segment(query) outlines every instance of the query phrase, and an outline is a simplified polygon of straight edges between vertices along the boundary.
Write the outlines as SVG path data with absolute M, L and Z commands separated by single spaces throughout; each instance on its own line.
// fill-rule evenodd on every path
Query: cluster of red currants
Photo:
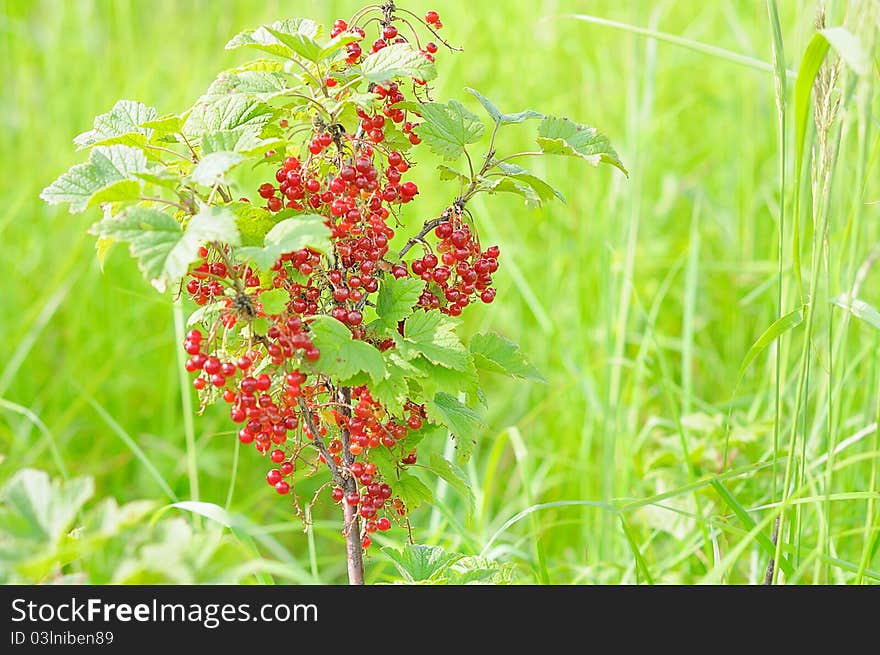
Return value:
M 414 147 L 420 145 L 418 115 L 399 106 L 408 99 L 400 82 L 372 85 L 373 109 L 358 108 L 358 130 L 349 134 L 339 125 L 326 125 L 315 119 L 314 130 L 299 152 L 287 152 L 271 182 L 262 183 L 257 192 L 270 216 L 285 209 L 322 215 L 330 231 L 332 253 L 301 249 L 283 254 L 269 271 L 259 272 L 244 264 L 231 264 L 228 252 L 215 245 L 201 251 L 203 262 L 193 270 L 185 289 L 200 306 L 212 301 L 221 303 L 220 323 L 229 332 L 240 320 L 252 329 L 237 342 L 213 326 L 205 337 L 200 330 L 189 331 L 184 347 L 190 357 L 185 367 L 197 376 L 193 382 L 207 404 L 220 396 L 229 404 L 232 421 L 242 425 L 237 438 L 270 458 L 272 466 L 265 479 L 281 495 L 292 493 L 297 461 L 310 462 L 301 453 L 306 447 L 318 447 L 318 461 L 334 470 L 333 500 L 356 508 L 363 524 L 362 545 L 369 546 L 371 532 L 387 530 L 408 511 L 403 499 L 394 496 L 390 481 L 391 471 L 379 471 L 370 454 L 377 449 L 389 449 L 400 466 L 416 463 L 415 449 L 405 447 L 408 432 L 421 430 L 426 417 L 423 406 L 407 401 L 402 415 L 394 416 L 362 386 L 350 388 L 348 404 L 323 376 L 309 372 L 322 355 L 311 341 L 309 322 L 314 315 L 329 315 L 348 327 L 354 339 L 366 341 L 383 351 L 395 347 L 393 340 L 374 335 L 364 324 L 364 306 L 379 289 L 383 275 L 420 278 L 428 283 L 417 305 L 456 316 L 476 297 L 487 303 L 495 298 L 491 275 L 498 269 L 498 246 L 482 250 L 475 232 L 463 220 L 461 209 L 453 205 L 435 224 L 436 245 L 433 249 L 420 237 L 425 253 L 407 265 L 402 256 L 390 251 L 401 206 L 408 204 L 420 193 L 415 182 L 403 179 L 413 164 L 402 151 L 384 146 L 390 130 L 400 130 Z M 358 38 L 346 46 L 346 59 L 323 80 L 327 93 L 365 55 L 359 42 L 367 36 L 362 27 L 337 19 L 330 37 L 348 33 Z M 407 41 L 392 21 L 385 20 L 369 52 L 378 51 L 390 44 Z M 261 293 L 283 288 L 289 298 L 280 313 L 267 315 L 260 301 Z M 424 20 L 432 31 L 443 27 L 437 13 L 429 10 Z M 252 324 L 257 317 L 269 321 L 264 335 L 253 334 Z M 432 62 L 438 46 L 429 42 L 420 52 Z M 414 88 L 424 82 L 413 78 Z

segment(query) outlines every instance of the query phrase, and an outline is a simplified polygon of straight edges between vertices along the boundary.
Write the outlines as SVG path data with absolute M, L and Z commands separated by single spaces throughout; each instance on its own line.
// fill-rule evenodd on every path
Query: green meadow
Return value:
M 765 0 L 668 1 L 552 0 L 504 2 L 399 2 L 419 14 L 434 7 L 443 14 L 443 35 L 465 52 L 439 51 L 436 95 L 481 110 L 464 88 L 475 87 L 506 111 L 534 108 L 596 126 L 610 138 L 631 174 L 562 157 L 528 163 L 555 183 L 567 200 L 532 211 L 517 196 L 477 197 L 470 206 L 484 242 L 501 245 L 495 302 L 465 311 L 464 334 L 493 330 L 518 343 L 547 382 L 487 379 L 486 428 L 465 471 L 474 491 L 474 509 L 443 484 L 411 518 L 414 542 L 487 559 L 498 581 L 533 584 L 761 584 L 773 559 L 772 581 L 791 584 L 873 584 L 880 581 L 880 227 L 880 65 L 880 5 L 870 0 L 826 1 L 825 26 L 848 28 L 817 39 L 815 0 L 779 0 L 777 27 Z M 72 215 L 37 198 L 42 188 L 80 159 L 71 141 L 120 98 L 140 100 L 164 114 L 186 110 L 220 71 L 247 60 L 248 53 L 224 51 L 226 41 L 241 30 L 289 16 L 309 16 L 327 25 L 361 7 L 355 0 L 0 0 L 0 487 L 0 582 L 341 583 L 346 577 L 337 506 L 324 497 L 312 507 L 308 529 L 265 484 L 265 464 L 251 448 L 240 448 L 226 408 L 217 406 L 194 418 L 172 298 L 152 290 L 123 246 L 113 249 L 101 269 L 89 229 L 101 211 Z M 414 174 L 422 194 L 406 218 L 416 224 L 444 209 L 455 192 L 427 158 Z M 386 548 L 401 548 L 405 536 L 397 530 L 375 536 L 367 561 L 367 583 L 401 580 Z M 33 508 L 19 496 L 22 469 L 45 471 L 29 492 Z M 512 126 L 505 143 L 527 151 L 531 131 Z M 199 515 L 168 506 L 183 500 L 212 504 Z M 318 479 L 300 482 L 307 497 L 321 486 Z

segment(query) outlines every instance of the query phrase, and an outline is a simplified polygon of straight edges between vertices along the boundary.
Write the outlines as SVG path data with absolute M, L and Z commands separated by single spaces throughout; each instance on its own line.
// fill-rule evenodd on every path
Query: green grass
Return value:
M 880 276 L 871 266 L 880 233 L 878 155 L 878 69 L 861 79 L 841 68 L 842 111 L 830 130 L 831 158 L 813 161 L 816 133 L 808 114 L 802 176 L 796 178 L 794 72 L 814 32 L 812 0 L 778 3 L 783 61 L 773 64 L 774 31 L 762 2 L 665 3 L 565 0 L 507 3 L 500 22 L 494 4 L 451 1 L 442 4 L 445 37 L 466 47 L 466 55 L 440 54 L 437 98 L 453 96 L 476 108 L 464 86 L 477 88 L 507 112 L 533 107 L 595 125 L 611 138 L 632 176 L 559 160 L 534 162 L 535 170 L 557 181 L 568 202 L 533 212 L 506 198 L 475 199 L 471 206 L 484 240 L 502 248 L 496 303 L 467 311 L 466 332 L 494 329 L 517 341 L 547 378 L 547 385 L 490 380 L 488 429 L 466 471 L 474 483 L 477 511 L 468 521 L 463 501 L 448 489 L 444 509 L 421 508 L 413 518 L 415 540 L 515 565 L 515 581 L 530 583 L 761 583 L 771 552 L 781 561 L 776 580 L 800 583 L 876 583 L 880 578 L 880 441 L 875 430 L 880 408 L 877 328 L 829 302 L 847 293 L 880 307 Z M 222 47 L 239 30 L 293 14 L 326 21 L 358 9 L 358 2 L 278 1 L 0 0 L 0 445 L 0 483 L 27 466 L 65 477 L 94 476 L 99 497 L 211 502 L 228 510 L 243 560 L 261 555 L 248 580 L 340 582 L 345 573 L 335 507 L 319 502 L 309 535 L 264 483 L 265 466 L 249 448 L 240 453 L 223 407 L 188 422 L 190 396 L 182 394 L 175 306 L 148 287 L 123 248 L 113 252 L 101 272 L 87 228 L 94 218 L 47 207 L 36 196 L 45 185 L 78 159 L 70 141 L 119 98 L 142 100 L 165 113 L 186 108 L 221 70 L 243 60 Z M 806 320 L 767 344 L 736 383 L 750 347 L 774 321 L 809 301 Z M 427 165 L 417 173 L 425 213 L 441 210 L 454 190 L 433 182 Z M 877 53 L 877 9 L 873 16 L 849 18 L 870 52 Z M 396 575 L 388 559 L 374 547 L 367 579 L 380 582 Z M 226 513 L 168 511 L 209 532 Z M 787 76 L 785 120 L 778 115 L 773 84 Z M 828 25 L 841 24 L 846 2 L 831 2 Z M 829 173 L 827 192 L 810 186 L 815 171 Z M 780 507 L 785 512 L 778 547 L 771 540 Z M 625 26 L 562 17 L 586 14 Z M 405 6 L 421 12 L 431 3 L 413 0 Z M 512 148 L 527 139 L 511 128 Z M 644 30 L 680 38 L 648 39 Z M 377 542 L 395 545 L 401 534 Z

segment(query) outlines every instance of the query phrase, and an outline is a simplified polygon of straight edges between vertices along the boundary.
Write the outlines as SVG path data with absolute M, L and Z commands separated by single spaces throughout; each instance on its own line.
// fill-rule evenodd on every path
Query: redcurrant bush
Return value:
M 194 106 L 181 114 L 163 114 L 137 101 L 121 100 L 74 143 L 89 150 L 89 160 L 57 178 L 41 195 L 49 203 L 68 203 L 74 213 L 100 204 L 104 217 L 90 229 L 104 244 L 125 243 L 146 277 L 159 291 L 182 295 L 193 309 L 180 347 L 203 411 L 215 402 L 225 405 L 237 440 L 264 458 L 267 484 L 295 510 L 327 495 L 299 498 L 295 478 L 318 475 L 326 478 L 330 499 L 341 506 L 350 582 L 363 583 L 362 550 L 397 528 L 409 529 L 409 513 L 433 500 L 427 476 L 441 476 L 472 505 L 473 497 L 461 469 L 481 435 L 479 379 L 486 372 L 540 380 L 514 344 L 494 333 L 475 334 L 465 344 L 456 319 L 475 305 L 496 302 L 504 257 L 499 245 L 485 242 L 469 202 L 476 194 L 516 194 L 531 208 L 563 196 L 522 164 L 527 155 L 560 155 L 624 169 L 608 139 L 594 128 L 532 110 L 504 113 L 478 91 L 468 89 L 483 118 L 457 100 L 433 100 L 432 84 L 446 55 L 459 50 L 440 36 L 442 17 L 434 10 L 421 17 L 390 3 L 366 7 L 351 20 L 337 19 L 328 30 L 308 19 L 283 20 L 235 35 L 226 48 L 260 50 L 263 59 L 221 73 Z M 443 206 L 432 206 L 412 176 L 415 165 L 440 159 L 430 198 L 447 195 Z M 524 152 L 499 153 L 504 134 L 536 124 L 536 147 Z M 243 171 L 261 171 L 260 184 L 242 185 Z M 440 455 L 448 438 L 456 440 L 454 462 Z

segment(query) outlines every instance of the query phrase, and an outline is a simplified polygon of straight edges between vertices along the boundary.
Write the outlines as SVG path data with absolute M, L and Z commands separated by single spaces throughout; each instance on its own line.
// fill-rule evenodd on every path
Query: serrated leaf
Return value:
M 346 46 L 351 43 L 361 40 L 361 36 L 348 32 L 343 32 L 332 38 L 322 47 L 320 59 L 326 59 Z
M 425 440 L 431 441 L 436 440 L 440 445 L 449 437 L 447 427 L 436 425 L 425 421 L 422 428 L 414 432 L 409 432 L 406 438 L 401 443 L 407 451 L 415 448 Z
M 434 363 L 439 365 L 458 370 L 463 370 L 467 367 L 469 356 L 454 330 L 460 323 L 453 318 L 443 315 L 438 309 L 427 312 L 416 312 L 406 320 L 404 328 L 404 337 L 395 332 L 393 337 L 402 356 L 409 359 L 421 354 Z
M 460 468 L 436 453 L 432 453 L 429 459 L 428 468 L 446 482 L 465 500 L 467 507 L 467 515 L 471 516 L 475 509 L 475 498 L 468 479 Z
M 548 116 L 539 124 L 537 141 L 542 151 L 548 154 L 556 154 L 581 157 L 596 167 L 601 163 L 611 164 L 628 175 L 627 171 L 607 137 L 594 128 L 576 123 L 566 118 Z
M 412 145 L 409 136 L 399 129 L 393 128 L 389 126 L 385 128 L 385 135 L 383 144 L 386 148 L 403 153 L 412 148 Z
M 204 156 L 194 168 L 190 175 L 190 179 L 197 183 L 210 188 L 216 184 L 225 182 L 225 175 L 233 168 L 245 159 L 243 155 L 233 152 L 213 152 Z
M 467 556 L 460 559 L 445 571 L 445 584 L 452 585 L 462 585 L 475 583 L 490 584 L 511 584 L 515 574 L 515 567 L 511 564 L 501 565 L 490 559 L 477 556 Z
M 413 510 L 420 506 L 423 502 L 433 503 L 433 495 L 431 491 L 423 482 L 413 475 L 405 473 L 401 473 L 398 480 L 394 481 L 393 486 L 393 493 L 401 498 L 406 505 L 408 510 Z
M 240 94 L 259 97 L 266 100 L 289 91 L 288 77 L 277 71 L 246 70 L 234 72 L 227 71 L 220 73 L 204 94 L 203 99 L 208 100 L 216 97 Z
M 398 415 L 402 413 L 409 391 L 408 378 L 422 375 L 423 374 L 393 350 L 388 350 L 383 353 L 386 372 L 386 376 L 371 385 L 370 390 L 373 397 L 381 403 L 391 414 Z
M 551 200 L 555 197 L 564 203 L 566 202 L 565 198 L 562 193 L 557 190 L 544 180 L 536 176 L 526 169 L 518 165 L 507 162 L 496 161 L 495 166 L 504 174 L 527 184 L 537 193 L 543 203 Z
M 283 143 L 282 139 L 273 138 L 269 139 L 263 139 L 259 137 L 261 127 L 246 126 L 235 129 L 209 133 L 202 136 L 202 151 L 206 154 L 218 152 L 234 152 L 246 156 L 262 154 L 266 151 Z
M 187 271 L 191 263 L 197 259 L 198 249 L 202 243 L 209 241 L 220 241 L 234 246 L 239 242 L 234 216 L 228 209 L 216 207 L 206 209 L 190 219 L 185 231 L 173 217 L 159 210 L 140 206 L 128 208 L 121 216 L 105 219 L 91 227 L 91 233 L 104 238 L 112 238 L 117 241 L 128 243 L 132 256 L 138 260 L 139 267 L 147 278 L 160 292 L 178 281 Z
M 538 370 L 526 361 L 517 344 L 497 334 L 489 332 L 477 334 L 473 336 L 469 345 L 469 349 L 473 356 L 475 365 L 482 370 L 505 374 L 511 377 L 545 381 Z
M 6 483 L 0 495 L 2 502 L 0 513 L 0 523 L 19 538 L 32 542 L 55 544 L 67 533 L 72 526 L 80 509 L 94 493 L 94 484 L 92 478 L 78 478 L 63 482 L 57 479 L 51 480 L 46 472 L 28 468 L 17 471 Z
M 361 64 L 361 71 L 365 78 L 372 82 L 379 83 L 397 78 L 412 78 L 430 81 L 436 77 L 436 69 L 433 62 L 427 59 L 424 54 L 409 43 L 395 43 L 367 56 Z
M 457 181 L 464 185 L 469 184 L 470 180 L 466 175 L 446 165 L 442 164 L 437 167 L 439 174 L 438 176 L 441 181 Z
M 258 49 L 280 57 L 291 58 L 294 52 L 291 47 L 281 42 L 273 32 L 292 33 L 298 31 L 305 19 L 287 19 L 254 29 L 244 30 L 231 39 L 224 47 L 228 50 L 246 47 Z M 311 25 L 315 25 L 313 21 L 308 21 Z
M 210 326 L 220 313 L 226 306 L 226 300 L 220 300 L 199 307 L 189 316 L 186 323 L 186 327 L 190 328 L 200 323 Z
M 76 165 L 53 182 L 41 192 L 40 197 L 49 204 L 69 203 L 71 213 L 78 213 L 98 203 L 132 199 L 137 198 L 143 183 L 134 176 L 147 171 L 147 160 L 143 152 L 139 149 L 121 145 L 96 146 L 90 153 L 90 162 Z
M 469 458 L 474 446 L 476 436 L 485 428 L 485 424 L 477 413 L 450 394 L 440 392 L 425 404 L 428 418 L 432 421 L 446 426 L 455 438 L 457 446 L 457 459 L 464 464 Z
M 133 177 L 147 183 L 165 188 L 173 191 L 177 189 L 181 182 L 180 177 L 163 169 L 159 169 L 154 172 L 133 173 Z
M 393 479 L 393 475 L 397 468 L 397 461 L 391 450 L 384 446 L 369 450 L 369 460 L 376 465 L 381 473 L 388 479 Z
M 323 49 L 316 40 L 319 35 L 319 27 L 314 21 L 307 19 L 294 18 L 274 23 L 265 29 L 280 42 L 288 47 L 293 52 L 313 62 L 320 61 Z
M 263 307 L 264 312 L 268 315 L 279 315 L 284 312 L 290 299 L 290 295 L 288 291 L 280 288 L 276 288 L 261 293 L 259 299 Z
M 410 363 L 420 374 L 418 383 L 426 397 L 432 397 L 438 392 L 444 392 L 452 394 L 464 393 L 474 396 L 477 392 L 479 380 L 476 369 L 472 361 L 467 361 L 465 368 L 458 370 L 452 369 L 432 363 L 424 357 L 413 358 Z
M 531 110 L 526 110 L 511 114 L 503 113 L 487 98 L 478 91 L 472 88 L 465 87 L 466 90 L 475 96 L 493 120 L 495 122 L 501 124 L 506 124 L 519 123 L 529 119 L 535 119 L 544 118 L 544 114 Z
M 152 129 L 141 125 L 156 118 L 157 110 L 135 101 L 125 100 L 119 100 L 109 112 L 97 116 L 94 120 L 93 129 L 77 136 L 74 140 L 74 144 L 80 149 L 97 145 L 105 145 L 120 144 L 138 147 L 142 147 L 152 136 Z
M 210 133 L 231 130 L 246 126 L 261 128 L 271 121 L 274 115 L 274 110 L 268 105 L 258 99 L 238 94 L 213 98 L 200 98 L 192 109 L 183 127 L 183 131 L 188 137 L 197 138 Z
M 440 547 L 412 544 L 407 544 L 399 551 L 389 547 L 381 549 L 392 561 L 402 576 L 409 582 L 423 582 L 440 577 L 448 568 L 463 556 L 456 553 L 449 553 Z
M 306 214 L 283 220 L 272 227 L 264 236 L 264 247 L 248 247 L 240 248 L 236 253 L 239 258 L 250 260 L 259 268 L 265 270 L 270 269 L 282 254 L 306 248 L 322 252 L 329 252 L 331 245 L 329 239 L 331 232 L 324 222 L 324 217 L 313 214 Z
M 448 103 L 426 103 L 415 106 L 423 119 L 417 130 L 418 134 L 435 153 L 449 160 L 455 160 L 463 153 L 466 145 L 477 142 L 485 132 L 485 126 L 478 117 L 456 100 L 452 100 Z
M 525 199 L 525 204 L 531 208 L 537 208 L 541 206 L 542 200 L 535 190 L 528 184 L 512 177 L 502 176 L 504 177 L 484 178 L 481 179 L 482 187 L 485 191 L 491 194 L 500 193 L 512 193 L 520 196 Z
M 276 223 L 277 217 L 286 215 L 287 210 L 274 214 L 259 206 L 244 202 L 238 202 L 227 205 L 236 215 L 236 224 L 239 230 L 242 246 L 262 246 L 266 234 Z
M 142 122 L 139 127 L 154 130 L 154 136 L 161 136 L 169 134 L 179 133 L 182 129 L 184 118 L 179 115 L 168 114 L 158 118 Z
M 353 339 L 350 331 L 340 322 L 330 316 L 318 316 L 310 323 L 312 343 L 320 350 L 320 357 L 315 363 L 316 370 L 342 380 L 348 379 L 359 372 L 366 372 L 375 383 L 385 377 L 385 363 L 378 349 L 365 342 Z
M 396 330 L 398 322 L 411 315 L 425 287 L 425 282 L 421 279 L 405 277 L 399 279 L 392 276 L 386 276 L 382 281 L 377 298 L 376 311 L 378 318 L 377 324 L 384 328 Z

